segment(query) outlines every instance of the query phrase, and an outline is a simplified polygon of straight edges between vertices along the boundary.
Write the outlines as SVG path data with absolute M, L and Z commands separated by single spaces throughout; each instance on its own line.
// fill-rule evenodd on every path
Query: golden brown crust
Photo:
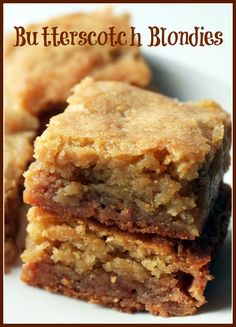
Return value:
M 206 107 L 202 101 L 193 105 L 189 105 L 153 92 L 138 89 L 125 83 L 113 82 L 97 82 L 87 77 L 85 80 L 74 88 L 74 93 L 68 99 L 69 104 L 64 113 L 51 119 L 49 127 L 36 142 L 35 151 L 35 157 L 44 164 L 50 166 L 55 159 L 54 165 L 64 166 L 68 163 L 85 169 L 99 160 L 119 160 L 126 164 L 149 152 L 155 152 L 157 160 L 161 155 L 164 166 L 173 163 L 179 177 L 190 180 L 196 178 L 199 168 L 209 154 L 221 145 L 225 130 L 229 129 L 230 125 L 229 115 L 220 108 L 214 101 L 210 101 L 210 105 Z
M 122 80 L 142 86 L 146 86 L 150 80 L 150 70 L 139 55 L 138 47 L 120 46 L 111 47 L 109 46 L 85 46 L 71 45 L 55 47 L 53 46 L 46 47 L 41 43 L 38 45 L 36 50 L 34 46 L 13 47 L 13 38 L 10 34 L 6 40 L 6 76 L 5 87 L 7 102 L 7 107 L 14 107 L 18 110 L 24 110 L 37 115 L 41 112 L 62 104 L 65 106 L 66 99 L 70 93 L 71 87 L 86 76 L 94 74 L 95 78 L 103 79 L 112 77 L 113 80 Z M 87 13 L 81 13 L 62 16 L 37 24 L 30 25 L 25 29 L 35 31 L 41 31 L 42 26 L 54 27 L 58 26 L 60 31 L 84 31 L 89 32 L 92 30 L 96 32 L 106 30 L 111 26 L 115 26 L 118 31 L 128 31 L 129 27 L 129 19 L 128 15 L 114 15 L 110 9 Z M 14 70 L 14 74 L 10 73 Z

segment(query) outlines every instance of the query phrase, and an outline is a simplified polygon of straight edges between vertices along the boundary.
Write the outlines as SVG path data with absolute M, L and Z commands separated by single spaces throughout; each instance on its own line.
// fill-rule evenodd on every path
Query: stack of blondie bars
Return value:
M 25 184 L 24 201 L 32 206 L 28 213 L 28 235 L 26 249 L 22 256 L 24 262 L 22 280 L 29 284 L 73 297 L 116 308 L 127 312 L 146 311 L 164 316 L 193 314 L 205 301 L 204 292 L 208 281 L 212 279 L 209 269 L 211 263 L 226 234 L 230 213 L 230 188 L 223 184 L 223 176 L 229 165 L 230 131 L 230 118 L 213 100 L 185 103 L 122 82 L 100 81 L 88 77 L 73 88 L 73 92 L 68 99 L 68 105 L 64 112 L 52 118 L 46 130 L 36 139 L 34 153 L 35 160 L 25 174 Z

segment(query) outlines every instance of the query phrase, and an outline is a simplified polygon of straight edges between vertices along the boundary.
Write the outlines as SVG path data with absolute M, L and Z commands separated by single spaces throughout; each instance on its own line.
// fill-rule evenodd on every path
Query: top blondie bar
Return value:
M 66 214 L 68 218 L 73 217 L 96 220 L 108 225 L 115 225 L 130 232 L 155 233 L 164 236 L 191 240 L 199 236 L 208 218 L 209 213 L 214 204 L 223 176 L 229 164 L 230 132 L 230 119 L 228 114 L 222 110 L 220 106 L 211 100 L 188 103 L 183 103 L 165 96 L 119 82 L 97 82 L 91 78 L 87 78 L 74 87 L 74 92 L 68 99 L 69 104 L 64 113 L 51 118 L 48 127 L 35 143 L 35 161 L 26 173 L 26 188 L 24 196 L 25 202 L 37 206 L 59 213 Z
M 16 40 L 15 33 L 7 35 L 5 42 L 5 83 L 6 109 L 11 108 L 38 116 L 45 112 L 54 110 L 58 106 L 66 107 L 66 98 L 70 95 L 70 88 L 87 76 L 92 76 L 98 80 L 113 80 L 124 81 L 139 86 L 148 86 L 151 76 L 150 70 L 141 55 L 137 46 L 120 45 L 112 46 L 109 43 L 104 45 L 85 45 L 81 46 L 76 43 L 72 44 L 55 46 L 45 46 L 42 35 L 42 29 L 46 27 L 49 34 L 52 33 L 52 28 L 57 28 L 57 33 L 88 33 L 92 31 L 97 34 L 103 31 L 108 32 L 110 27 L 114 27 L 116 33 L 123 31 L 127 33 L 127 37 L 131 39 L 130 30 L 130 22 L 129 15 L 125 14 L 115 15 L 110 7 L 93 12 L 69 14 L 25 27 L 25 31 L 29 31 L 38 33 L 37 45 L 27 45 L 14 47 Z M 52 35 L 50 39 L 52 43 Z

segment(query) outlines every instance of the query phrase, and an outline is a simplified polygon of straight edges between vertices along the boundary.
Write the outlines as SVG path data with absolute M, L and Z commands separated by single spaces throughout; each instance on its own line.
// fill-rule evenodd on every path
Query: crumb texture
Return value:
M 117 82 L 97 82 L 88 78 L 74 88 L 74 93 L 68 99 L 69 105 L 64 113 L 51 119 L 49 127 L 36 142 L 35 157 L 45 163 L 55 160 L 55 164 L 63 166 L 69 163 L 81 168 L 85 168 L 95 164 L 99 160 L 121 160 L 125 163 L 136 160 L 142 155 L 150 153 L 155 155 L 156 159 L 160 159 L 164 166 L 173 164 L 179 177 L 190 180 L 197 177 L 197 172 L 201 163 L 205 160 L 206 155 L 218 148 L 222 142 L 225 130 L 230 124 L 228 114 L 221 109 L 214 101 L 201 102 L 190 105 L 169 98 L 162 95 Z M 47 147 L 47 142 L 52 142 L 51 146 Z
M 183 241 L 164 238 L 154 235 L 130 234 L 113 227 L 108 228 L 101 224 L 75 219 L 69 223 L 66 218 L 60 221 L 57 215 L 36 207 L 30 209 L 28 216 L 29 221 L 27 247 L 22 256 L 24 263 L 22 275 L 22 280 L 29 284 L 42 287 L 48 290 L 69 296 L 113 307 L 126 312 L 145 311 L 164 316 L 185 315 L 192 314 L 202 305 L 206 302 L 204 291 L 208 281 L 212 279 L 209 268 L 217 250 L 222 244 L 226 234 L 230 211 L 230 188 L 222 185 L 220 195 L 210 216 L 209 221 L 204 233 L 195 241 Z

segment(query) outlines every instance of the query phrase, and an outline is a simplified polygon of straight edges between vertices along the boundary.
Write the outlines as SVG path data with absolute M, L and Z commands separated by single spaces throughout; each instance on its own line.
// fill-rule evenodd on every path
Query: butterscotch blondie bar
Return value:
M 97 82 L 88 77 L 74 88 L 74 94 L 67 99 L 69 104 L 65 112 L 52 118 L 47 129 L 35 142 L 35 161 L 26 173 L 26 189 L 24 195 L 25 202 L 61 214 L 65 214 L 69 222 L 71 215 L 75 218 L 96 220 L 107 225 L 115 225 L 130 232 L 156 233 L 160 235 L 186 239 L 195 239 L 200 233 L 206 222 L 211 207 L 218 194 L 219 185 L 228 166 L 228 155 L 230 144 L 230 124 L 229 115 L 225 112 L 214 101 L 202 101 L 189 105 L 159 94 L 144 90 L 119 82 Z
M 16 240 L 19 224 L 18 218 L 19 214 L 18 210 L 22 201 L 21 198 L 22 194 L 21 193 L 23 186 L 23 177 L 22 175 L 32 157 L 33 149 L 31 142 L 33 136 L 31 132 L 19 133 L 5 136 L 4 149 L 4 192 L 5 226 L 5 265 L 7 266 L 13 262 L 17 253 Z
M 65 294 L 65 295 L 116 308 L 127 312 L 148 311 L 153 314 L 165 316 L 186 315 L 194 313 L 197 309 L 206 302 L 204 291 L 208 281 L 212 279 L 209 268 L 218 247 L 222 245 L 227 229 L 228 220 L 230 215 L 230 188 L 222 184 L 219 195 L 211 212 L 208 222 L 201 236 L 193 241 L 184 241 L 165 238 L 155 235 L 124 232 L 115 227 L 107 227 L 94 221 L 75 219 L 69 219 L 65 216 L 52 213 L 40 208 L 31 208 L 28 214 L 29 221 L 27 247 L 22 257 L 25 263 L 23 267 L 22 280 L 29 284 L 45 288 L 47 290 Z
M 150 70 L 141 56 L 138 46 L 118 45 L 112 46 L 108 44 L 102 45 L 91 45 L 87 44 L 82 46 L 76 43 L 72 44 L 56 46 L 51 45 L 45 46 L 42 35 L 43 27 L 48 27 L 48 33 L 52 33 L 52 29 L 58 28 L 58 33 L 88 33 L 92 31 L 95 33 L 99 33 L 103 31 L 108 32 L 110 27 L 113 27 L 117 33 L 121 31 L 126 32 L 129 39 L 130 31 L 130 27 L 129 16 L 126 14 L 116 15 L 109 9 L 104 9 L 96 12 L 80 13 L 65 15 L 25 27 L 25 30 L 38 33 L 38 45 L 33 46 L 29 45 L 14 47 L 15 41 L 15 33 L 7 36 L 5 44 L 5 84 L 6 104 L 7 108 L 13 106 L 18 110 L 24 110 L 35 115 L 39 115 L 45 111 L 51 110 L 59 106 L 65 107 L 67 98 L 70 92 L 72 86 L 88 75 L 100 80 L 104 80 L 108 79 L 125 81 L 135 85 L 144 86 L 148 85 L 150 78 Z

